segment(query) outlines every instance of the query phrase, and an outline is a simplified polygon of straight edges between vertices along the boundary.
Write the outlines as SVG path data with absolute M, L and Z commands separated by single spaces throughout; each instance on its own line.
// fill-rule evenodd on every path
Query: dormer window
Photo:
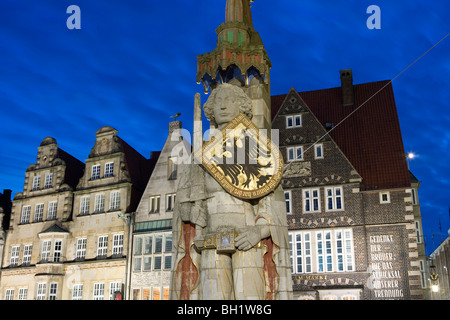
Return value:
M 39 176 L 34 176 L 33 180 L 32 191 L 35 191 L 40 189 L 40 183 L 41 177 Z
M 51 173 L 49 173 L 45 175 L 44 188 L 45 189 L 47 189 L 52 188 L 53 180 L 53 174 Z
M 92 168 L 91 180 L 95 180 L 100 179 L 100 164 L 96 165 L 93 165 Z
M 114 162 L 109 162 L 111 163 L 106 163 L 105 168 L 104 178 L 111 177 L 113 176 L 114 166 Z
M 299 113 L 299 115 L 295 115 L 289 116 L 286 117 L 286 128 L 302 127 L 302 117 Z

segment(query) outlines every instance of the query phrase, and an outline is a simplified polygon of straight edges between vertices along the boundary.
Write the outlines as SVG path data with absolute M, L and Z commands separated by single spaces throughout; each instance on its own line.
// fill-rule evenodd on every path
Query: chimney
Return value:
M 342 102 L 343 106 L 349 106 L 354 105 L 354 97 L 353 86 L 352 69 L 346 69 L 344 70 L 340 70 L 340 74 L 342 93 Z
M 169 137 L 175 130 L 183 128 L 182 127 L 182 122 L 177 120 L 169 122 Z

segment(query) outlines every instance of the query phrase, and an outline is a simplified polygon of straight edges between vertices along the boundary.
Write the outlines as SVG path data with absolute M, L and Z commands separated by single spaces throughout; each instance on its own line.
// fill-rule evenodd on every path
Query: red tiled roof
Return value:
M 342 106 L 342 100 L 341 87 L 298 93 L 321 123 L 332 122 L 335 126 L 359 106 L 366 102 L 362 107 L 330 132 L 331 136 L 358 172 L 363 177 L 362 188 L 366 190 L 410 187 L 409 174 L 395 102 L 392 86 L 388 81 L 381 81 L 354 85 L 354 94 L 355 102 L 353 106 Z M 272 96 L 272 118 L 275 117 L 284 100 L 286 95 Z M 385 85 L 386 87 L 367 102 L 368 99 Z

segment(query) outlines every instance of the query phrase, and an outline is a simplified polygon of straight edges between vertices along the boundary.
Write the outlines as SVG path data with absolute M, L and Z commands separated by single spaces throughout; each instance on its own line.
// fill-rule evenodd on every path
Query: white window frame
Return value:
M 22 264 L 23 266 L 27 266 L 31 264 L 32 250 L 32 245 L 30 244 L 26 245 L 24 245 L 23 252 Z
M 300 114 L 296 114 L 298 115 L 294 115 L 286 116 L 286 128 L 291 128 L 302 127 L 302 115 Z M 297 122 L 298 119 L 298 124 Z
M 37 286 L 36 296 L 36 300 L 46 300 L 46 283 L 38 283 Z
M 289 191 L 284 191 L 286 206 L 286 210 L 287 214 L 292 214 L 292 195 L 291 190 L 287 190 Z
M 159 213 L 160 211 L 160 196 L 151 196 L 149 202 L 150 200 L 149 206 L 150 204 L 150 213 Z
M 45 240 L 42 242 L 41 253 L 41 257 L 40 261 L 43 263 L 45 263 L 49 261 L 51 250 L 51 240 Z
M 43 220 L 44 205 L 43 203 L 39 203 L 35 205 L 35 210 L 34 215 L 33 222 L 42 222 Z
M 48 189 L 53 187 L 53 173 L 48 173 L 45 175 L 44 184 L 44 189 Z
M 336 257 L 336 272 L 353 272 L 355 267 L 354 260 L 353 238 L 352 229 L 339 229 L 334 231 L 334 241 Z M 339 263 L 341 258 L 342 264 Z
M 390 194 L 391 193 L 387 191 L 385 192 L 380 192 L 379 194 L 379 198 L 380 204 L 387 204 L 391 203 Z M 386 196 L 386 199 L 384 199 L 384 196 Z
M 100 194 L 95 194 L 94 207 L 94 213 L 101 213 L 105 212 L 105 194 L 103 193 L 98 193 Z
M 13 246 L 11 247 L 10 256 L 10 263 L 9 261 L 10 266 L 18 266 L 20 253 L 20 246 Z
M 105 284 L 103 283 L 94 283 L 93 290 L 93 300 L 104 300 L 104 292 Z
M 83 288 L 83 284 L 74 284 L 72 288 L 72 300 L 82 300 Z
M 19 300 L 27 300 L 28 288 L 19 288 L 18 299 Z
M 31 206 L 29 205 L 27 205 L 22 207 L 22 212 L 21 217 L 20 224 L 25 224 L 30 222 L 31 210 Z
M 40 185 L 41 177 L 39 176 L 34 176 L 33 179 L 32 190 L 30 191 L 35 191 L 40 190 Z
M 98 237 L 97 250 L 97 257 L 100 258 L 106 258 L 107 254 L 108 242 L 108 237 L 107 235 L 103 235 Z
M 47 220 L 55 220 L 57 215 L 57 201 L 52 201 L 48 203 L 47 216 Z
M 413 205 L 417 205 L 419 204 L 418 199 L 418 192 L 417 188 L 413 188 L 411 189 L 412 199 L 412 203 Z
M 176 197 L 176 194 L 174 193 L 170 194 L 167 194 L 166 197 L 166 211 L 173 211 L 174 209 Z
M 120 191 L 112 191 L 110 194 L 110 211 L 116 211 L 120 210 Z
M 122 283 L 120 281 L 116 281 L 114 282 L 110 282 L 109 290 L 110 294 L 109 298 L 110 300 L 114 300 L 114 293 L 117 291 L 121 292 L 122 290 Z
M 118 234 L 114 234 L 113 237 L 113 242 L 112 255 L 115 256 L 122 256 L 123 252 L 124 238 L 124 234 L 122 233 Z
M 291 263 L 292 265 L 291 272 L 295 274 L 306 273 L 313 273 L 312 256 L 312 243 L 311 232 L 293 232 L 289 234 Z
M 327 212 L 334 211 L 343 211 L 344 209 L 344 198 L 343 187 L 339 186 L 337 187 L 326 187 L 325 190 L 325 208 Z M 336 194 L 338 190 L 340 194 Z M 329 191 L 331 191 L 331 194 L 329 194 Z M 330 203 L 332 207 L 331 209 L 330 207 Z M 338 205 L 340 205 L 340 208 L 338 208 Z
M 62 240 L 58 239 L 54 241 L 53 248 L 54 248 L 53 255 L 53 262 L 62 262 Z
M 418 244 L 421 244 L 422 242 L 422 231 L 420 225 L 420 221 L 416 220 L 414 225 L 415 225 L 416 240 Z
M 334 272 L 333 246 L 332 231 L 317 231 L 316 234 L 316 243 L 317 265 L 317 273 Z
M 109 162 L 105 164 L 104 174 L 104 178 L 111 177 L 115 176 L 114 175 L 114 162 Z
M 90 211 L 90 196 L 88 195 L 86 196 L 82 196 L 80 199 L 80 206 L 79 215 L 88 215 Z
M 76 251 L 75 260 L 83 260 L 87 257 L 86 256 L 87 238 L 78 238 L 76 242 Z
M 314 158 L 317 159 L 323 159 L 324 157 L 324 153 L 323 144 L 315 144 L 314 149 Z M 318 150 L 320 150 L 320 155 L 318 151 Z
M 49 288 L 49 295 L 48 300 L 56 300 L 57 296 L 58 287 L 58 283 L 54 282 L 51 282 Z
M 318 188 L 313 188 L 309 189 L 302 189 L 303 214 L 304 213 L 310 213 L 319 212 L 321 211 L 320 202 L 320 189 Z
M 99 164 L 95 164 L 97 165 L 93 165 L 91 169 L 91 180 L 96 180 L 100 179 L 101 165 Z
M 303 150 L 303 146 L 297 146 L 293 147 L 287 147 L 287 160 L 290 161 L 303 161 L 304 159 Z
M 4 300 L 13 300 L 14 298 L 14 289 L 6 289 L 5 292 L 5 296 Z

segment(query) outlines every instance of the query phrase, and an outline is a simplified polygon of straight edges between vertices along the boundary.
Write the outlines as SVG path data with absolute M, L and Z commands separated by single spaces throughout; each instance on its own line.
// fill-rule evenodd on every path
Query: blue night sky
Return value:
M 28 166 L 36 161 L 37 148 L 45 137 L 52 136 L 57 140 L 59 147 L 84 162 L 95 142 L 95 131 L 106 125 L 116 128 L 121 137 L 147 158 L 152 151 L 161 149 L 167 136 L 169 116 L 181 111 L 184 128 L 192 130 L 194 94 L 202 91 L 202 86 L 196 83 L 196 56 L 214 50 L 216 42 L 215 30 L 225 19 L 225 0 L 158 1 L 154 0 L 57 0 L 1 0 L 0 8 L 0 190 L 13 189 L 13 195 L 23 190 L 24 174 Z M 252 11 L 255 28 L 260 34 L 273 65 L 271 72 L 272 95 L 286 94 L 292 86 L 300 92 L 340 86 L 339 70 L 352 68 L 354 84 L 392 79 L 450 32 L 450 2 L 446 0 L 369 0 L 279 0 L 255 0 Z M 446 234 L 449 227 L 450 185 L 450 117 L 449 106 L 450 40 L 450 35 L 392 82 L 406 151 L 415 153 L 419 156 L 410 162 L 411 170 L 422 183 L 419 192 L 427 252 L 434 250 L 444 238 L 432 237 L 432 234 Z M 70 30 L 66 27 L 67 7 L 74 4 L 81 8 L 81 30 Z M 370 15 L 365 12 L 371 4 L 381 8 L 381 29 L 367 29 L 366 22 Z

